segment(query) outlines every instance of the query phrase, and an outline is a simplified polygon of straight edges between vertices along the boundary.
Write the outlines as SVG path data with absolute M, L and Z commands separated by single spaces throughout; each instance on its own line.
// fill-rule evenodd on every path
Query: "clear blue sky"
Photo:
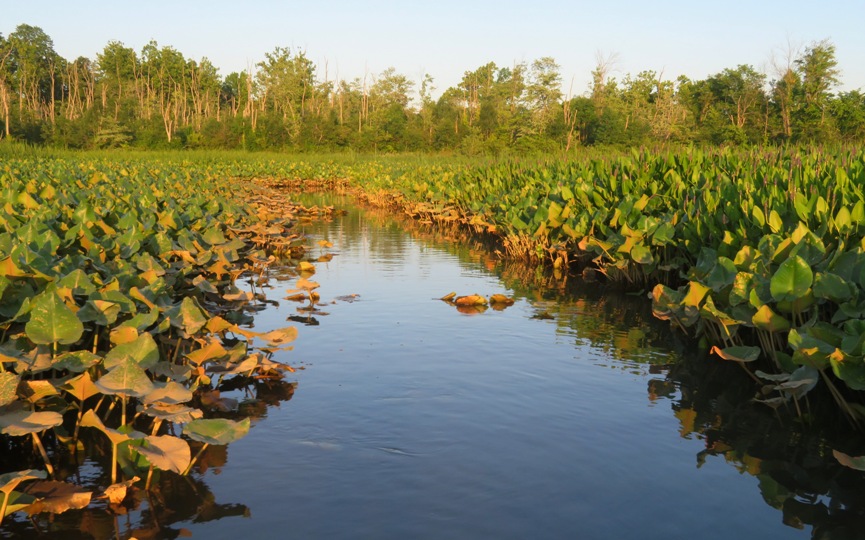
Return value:
M 464 73 L 491 61 L 502 67 L 551 55 L 560 64 L 565 93 L 573 80 L 573 94 L 585 93 L 598 51 L 619 56 L 614 77 L 651 69 L 672 80 L 682 73 L 696 80 L 740 64 L 750 64 L 771 76 L 770 60 L 773 50 L 786 48 L 788 42 L 802 45 L 828 38 L 835 44 L 843 90 L 865 88 L 865 0 L 729 0 L 722 2 L 659 0 L 564 1 L 560 0 L 441 0 L 431 1 L 339 0 L 311 1 L 225 0 L 69 1 L 0 0 L 0 34 L 9 35 L 20 22 L 40 27 L 53 39 L 56 52 L 70 60 L 82 55 L 92 58 L 112 39 L 138 50 L 151 39 L 179 50 L 188 58 L 208 57 L 224 75 L 256 63 L 277 45 L 303 49 L 317 65 L 323 78 L 326 61 L 330 79 L 362 77 L 365 71 L 376 74 L 391 66 L 417 83 L 424 72 L 433 75 L 438 93 L 458 82 Z

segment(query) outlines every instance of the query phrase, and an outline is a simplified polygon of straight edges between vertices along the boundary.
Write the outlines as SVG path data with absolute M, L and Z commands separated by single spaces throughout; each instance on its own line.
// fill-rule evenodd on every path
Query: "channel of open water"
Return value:
M 349 210 L 347 215 L 303 226 L 307 236 L 332 242 L 334 247 L 311 251 L 335 254 L 330 263 L 316 263 L 322 314 L 305 314 L 291 301 L 256 315 L 257 325 L 279 327 L 289 317 L 309 317 L 286 361 L 304 365 L 293 400 L 273 408 L 246 438 L 229 446 L 229 464 L 207 481 L 212 490 L 247 505 L 250 517 L 218 520 L 192 529 L 196 537 L 532 539 L 545 538 L 806 538 L 832 532 L 834 538 L 862 534 L 861 496 L 831 497 L 840 477 L 855 486 L 859 473 L 852 471 L 812 472 L 827 464 L 824 440 L 791 433 L 769 410 L 748 403 L 755 389 L 739 372 L 677 340 L 666 323 L 652 319 L 646 297 L 597 293 L 597 286 L 557 287 L 558 281 L 524 269 L 510 271 L 478 246 L 448 239 L 446 234 L 406 230 L 399 222 L 341 201 L 319 199 Z M 515 296 L 514 306 L 467 315 L 437 298 L 450 293 Z
M 289 376 L 298 382 L 291 400 L 275 400 L 261 412 L 249 434 L 192 474 L 186 509 L 171 519 L 163 512 L 161 537 L 191 534 L 193 538 L 320 539 L 674 539 L 859 538 L 865 530 L 862 474 L 836 464 L 826 437 L 750 402 L 755 388 L 739 369 L 702 353 L 652 316 L 645 295 L 632 296 L 600 291 L 598 284 L 569 284 L 531 269 L 507 266 L 474 243 L 447 233 L 406 227 L 399 220 L 355 207 L 345 200 L 315 198 L 308 202 L 336 204 L 349 212 L 330 221 L 302 224 L 313 245 L 310 257 L 332 253 L 331 261 L 315 263 L 321 303 L 313 313 L 283 298 L 294 282 L 273 280 L 263 290 L 277 303 L 254 315 L 258 331 L 297 324 L 300 333 L 292 351 L 278 352 L 275 359 L 303 368 Z M 504 294 L 515 298 L 514 306 L 469 314 L 437 299 L 452 291 L 462 294 Z M 153 520 L 145 512 L 115 520 L 116 534 L 126 537 Z M 317 247 L 316 240 L 330 241 L 333 247 Z

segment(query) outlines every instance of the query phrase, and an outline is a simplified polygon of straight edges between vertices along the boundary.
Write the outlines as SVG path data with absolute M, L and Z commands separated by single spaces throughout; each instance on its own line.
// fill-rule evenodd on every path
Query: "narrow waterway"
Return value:
M 437 241 L 433 234 L 407 233 L 397 222 L 348 206 L 349 213 L 330 222 L 305 225 L 305 234 L 334 244 L 319 251 L 335 255 L 330 262 L 316 264 L 322 304 L 316 314 L 300 311 L 301 304 L 286 301 L 255 316 L 261 327 L 284 325 L 286 319 L 305 322 L 294 350 L 281 359 L 306 368 L 297 373 L 298 388 L 292 400 L 272 409 L 246 438 L 229 446 L 229 465 L 207 480 L 210 488 L 248 506 L 250 517 L 224 519 L 193 527 L 196 538 L 318 538 L 806 538 L 841 517 L 831 531 L 856 535 L 861 513 L 821 499 L 826 494 L 798 492 L 778 479 L 798 475 L 799 485 L 808 485 L 807 471 L 785 467 L 787 453 L 825 455 L 825 449 L 797 449 L 802 440 L 766 439 L 766 426 L 781 427 L 771 414 L 741 417 L 746 425 L 723 425 L 746 404 L 754 388 L 734 392 L 709 388 L 708 377 L 736 378 L 740 373 L 679 345 L 664 324 L 651 318 L 645 298 L 572 290 L 565 292 L 538 286 L 543 277 L 511 275 L 487 255 L 469 245 Z M 515 305 L 468 315 L 437 299 L 449 292 L 515 295 Z M 671 373 L 690 353 L 709 368 Z M 281 295 L 292 284 L 277 283 L 268 296 Z
M 227 447 L 210 447 L 189 478 L 166 477 L 158 493 L 124 516 L 96 510 L 82 517 L 64 513 L 52 526 L 58 538 L 175 538 L 181 536 L 211 539 L 481 539 L 672 539 L 861 538 L 865 529 L 865 484 L 862 473 L 844 468 L 833 459 L 825 433 L 751 402 L 756 388 L 741 370 L 699 351 L 652 317 L 646 297 L 602 292 L 596 284 L 569 284 L 531 269 L 507 266 L 476 244 L 440 231 L 412 229 L 386 215 L 359 209 L 342 199 L 309 199 L 310 203 L 339 204 L 348 214 L 301 225 L 313 248 L 320 301 L 311 312 L 307 303 L 285 300 L 296 279 L 275 269 L 260 289 L 272 302 L 254 315 L 257 331 L 296 325 L 300 333 L 292 351 L 276 351 L 274 358 L 299 368 L 290 378 L 298 385 L 260 386 L 255 401 L 234 395 L 255 418 L 249 435 Z M 437 299 L 452 291 L 461 294 L 503 294 L 516 300 L 511 307 L 468 313 Z M 105 471 L 89 460 L 75 473 L 83 483 L 105 484 Z

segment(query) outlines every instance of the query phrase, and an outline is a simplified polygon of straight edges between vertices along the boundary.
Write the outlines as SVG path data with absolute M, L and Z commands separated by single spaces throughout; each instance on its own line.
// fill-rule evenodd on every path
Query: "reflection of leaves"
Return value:
M 464 314 L 469 315 L 476 315 L 484 313 L 489 307 L 485 305 L 469 305 L 467 306 L 457 306 L 457 311 Z
M 681 437 L 686 438 L 695 431 L 695 425 L 697 416 L 697 412 L 693 409 L 689 408 L 681 408 L 674 412 L 675 417 L 679 420 L 681 425 L 680 434 Z
M 759 488 L 762 496 L 766 503 L 774 508 L 778 509 L 782 508 L 784 503 L 791 496 L 791 492 L 768 474 L 758 474 Z
M 316 326 L 320 325 L 320 321 L 314 317 L 310 316 L 304 316 L 292 315 L 288 317 L 287 316 L 287 320 L 300 323 L 309 326 Z

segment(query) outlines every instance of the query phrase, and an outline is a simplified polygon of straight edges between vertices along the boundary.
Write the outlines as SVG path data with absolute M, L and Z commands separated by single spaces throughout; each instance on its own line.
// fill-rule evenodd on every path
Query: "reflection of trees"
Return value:
M 599 348 L 625 366 L 643 365 L 648 375 L 648 398 L 655 403 L 667 399 L 680 425 L 680 436 L 702 440 L 706 447 L 695 456 L 698 468 L 708 460 L 723 459 L 740 472 L 755 476 L 765 503 L 779 510 L 784 524 L 798 528 L 810 527 L 814 538 L 865 538 L 865 474 L 841 466 L 832 456 L 833 447 L 852 455 L 865 455 L 865 438 L 850 438 L 850 426 L 838 416 L 833 401 L 815 391 L 803 405 L 806 415 L 799 419 L 794 411 L 774 410 L 752 401 L 756 388 L 739 367 L 693 351 L 694 343 L 685 343 L 681 335 L 671 333 L 667 324 L 654 319 L 646 297 L 626 295 L 540 268 L 503 261 L 493 253 L 497 247 L 457 227 L 430 226 L 375 210 L 362 212 L 348 204 L 349 215 L 328 226 L 328 235 L 337 235 L 342 249 L 367 249 L 379 259 L 400 259 L 406 251 L 404 235 L 392 233 L 396 227 L 406 231 L 413 239 L 457 257 L 464 264 L 483 267 L 498 277 L 513 296 L 531 305 L 536 319 L 549 319 L 549 324 L 555 324 L 559 335 L 572 339 L 577 344 Z

